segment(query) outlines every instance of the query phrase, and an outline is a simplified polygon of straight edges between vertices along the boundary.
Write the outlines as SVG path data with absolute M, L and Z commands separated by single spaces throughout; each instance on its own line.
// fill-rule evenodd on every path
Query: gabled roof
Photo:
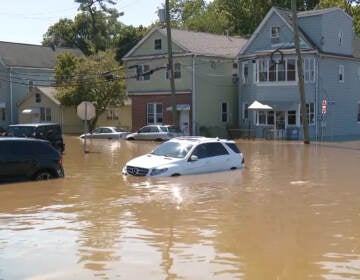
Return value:
M 273 13 L 275 13 L 281 18 L 291 31 L 293 31 L 292 12 L 289 10 L 284 8 L 276 7 L 272 7 L 259 25 L 246 44 L 241 50 L 239 54 L 238 55 L 242 54 L 254 40 L 257 36 L 257 35 L 261 30 Z M 299 29 L 299 36 L 302 40 L 315 49 L 316 48 L 315 46 L 307 36 Z
M 186 47 L 187 50 L 194 54 L 202 55 L 215 56 L 235 57 L 239 51 L 245 44 L 247 41 L 247 39 L 238 37 L 234 37 L 201 32 L 196 32 L 190 31 L 173 29 L 171 34 L 174 42 L 181 45 Z M 166 36 L 166 29 L 159 30 Z
M 330 13 L 336 11 L 341 10 L 339 11 L 344 11 L 344 10 L 338 7 L 334 7 L 330 8 L 318 9 L 313 10 L 298 12 L 297 14 L 299 18 L 301 18 L 311 16 L 316 16 Z M 353 20 L 351 16 L 349 14 L 345 13 L 351 20 Z
M 173 43 L 177 45 L 187 53 L 198 55 L 210 56 L 225 57 L 234 58 L 247 41 L 247 39 L 222 35 L 218 35 L 209 33 L 189 31 L 185 30 L 171 29 L 171 35 Z M 165 28 L 155 27 L 131 50 L 124 56 L 124 60 L 131 57 L 135 50 L 139 48 L 154 32 L 159 32 L 162 36 L 167 37 L 167 33 Z
M 17 43 L 6 42 L 0 41 L 0 59 L 3 64 L 8 67 L 40 68 L 46 68 L 51 69 L 55 67 L 56 63 L 57 55 L 61 53 L 70 52 L 76 56 L 83 56 L 83 53 L 79 49 L 65 48 L 59 47 L 55 48 L 55 51 L 50 47 L 40 45 L 36 45 Z

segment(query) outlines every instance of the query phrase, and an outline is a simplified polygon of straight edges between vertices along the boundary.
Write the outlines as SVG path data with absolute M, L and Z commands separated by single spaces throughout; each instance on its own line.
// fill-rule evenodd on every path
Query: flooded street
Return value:
M 360 142 L 303 145 L 299 142 L 238 140 L 237 144 L 244 154 L 246 167 L 241 170 L 199 175 L 154 179 L 139 177 L 122 177 L 121 170 L 126 161 L 137 155 L 150 151 L 160 143 L 101 140 L 88 140 L 89 153 L 83 153 L 83 143 L 77 136 L 67 136 L 64 158 L 65 178 L 41 182 L 31 182 L 0 185 L 0 279 L 29 279 L 222 279 L 273 280 L 288 279 L 360 279 Z

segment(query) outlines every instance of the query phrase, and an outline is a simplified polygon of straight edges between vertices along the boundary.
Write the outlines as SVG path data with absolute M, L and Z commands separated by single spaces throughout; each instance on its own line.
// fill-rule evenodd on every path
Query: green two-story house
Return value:
M 174 68 L 176 112 L 180 127 L 187 135 L 226 136 L 228 127 L 237 126 L 238 106 L 237 90 L 238 86 L 238 64 L 235 59 L 240 50 L 246 44 L 246 39 L 213 34 L 172 29 L 171 33 Z M 159 27 L 155 27 L 132 49 L 123 58 L 127 71 L 127 94 L 132 100 L 132 130 L 136 130 L 147 124 L 173 124 L 172 99 L 173 95 L 171 90 L 169 77 L 167 37 L 166 29 Z

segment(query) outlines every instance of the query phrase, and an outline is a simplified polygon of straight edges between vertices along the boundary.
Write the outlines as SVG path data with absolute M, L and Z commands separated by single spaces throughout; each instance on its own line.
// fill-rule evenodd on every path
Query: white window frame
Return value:
M 275 111 L 271 110 L 258 110 L 260 111 L 256 111 L 256 125 L 259 126 L 274 126 L 275 122 Z M 261 121 L 260 118 L 262 114 L 264 117 L 264 122 Z M 271 122 L 268 121 L 272 118 L 273 121 Z M 272 113 L 272 117 L 270 116 Z
M 174 62 L 173 65 L 174 75 L 174 79 L 176 79 L 180 80 L 182 76 L 181 70 L 182 66 L 181 68 L 181 63 L 179 62 Z M 168 80 L 170 76 L 170 73 L 169 64 L 166 64 L 166 66 L 165 79 Z
M 242 65 L 242 83 L 245 84 L 249 83 L 249 63 L 247 62 L 243 62 Z
M 150 65 L 142 64 L 141 65 L 137 65 L 136 72 L 137 70 L 137 80 L 140 81 L 149 81 L 151 76 L 150 73 L 144 74 L 145 73 L 150 71 Z
M 284 71 L 284 80 L 279 80 L 279 69 L 278 64 L 274 64 L 275 66 L 275 79 L 271 81 L 270 80 L 270 59 L 268 58 L 258 58 L 256 61 L 256 81 L 257 85 L 286 85 L 293 84 L 297 83 L 298 78 L 297 77 L 297 67 L 296 58 L 290 57 L 283 59 L 285 68 Z M 293 70 L 289 70 L 289 65 L 290 60 L 294 62 L 294 74 L 294 80 L 289 80 L 289 72 Z
M 50 107 L 40 107 L 40 120 L 43 121 L 51 121 L 52 119 L 52 111 Z
M 275 43 L 279 42 L 280 36 L 280 26 L 276 25 L 272 25 L 274 26 L 271 26 L 270 31 L 270 36 L 271 42 Z
M 338 79 L 339 83 L 344 83 L 344 78 L 345 72 L 344 65 L 340 64 L 339 67 Z
M 161 103 L 153 103 L 149 102 L 151 103 L 147 103 L 147 116 L 146 114 L 147 120 L 147 124 L 162 124 L 163 122 L 163 104 Z M 150 121 L 150 115 L 152 116 L 153 122 Z M 161 111 L 160 109 L 161 107 Z M 150 110 L 151 109 L 153 110 Z
M 313 103 L 306 103 L 306 109 L 308 124 L 311 125 L 315 125 L 315 104 Z M 301 111 L 300 114 L 300 122 L 302 125 L 302 120 Z
M 338 33 L 338 45 L 341 46 L 342 46 L 343 42 L 343 32 L 341 29 Z
M 302 61 L 302 65 L 304 72 L 304 82 L 309 83 L 314 83 L 315 81 L 315 58 L 310 57 L 308 58 L 303 58 Z
M 120 116 L 119 112 L 120 114 L 119 110 L 112 109 L 108 109 L 107 112 L 107 114 L 106 119 L 109 120 L 119 120 L 119 114 Z
M 154 50 L 161 50 L 162 48 L 162 42 L 161 38 L 157 38 L 155 39 L 154 40 Z M 157 43 L 160 42 L 160 44 Z

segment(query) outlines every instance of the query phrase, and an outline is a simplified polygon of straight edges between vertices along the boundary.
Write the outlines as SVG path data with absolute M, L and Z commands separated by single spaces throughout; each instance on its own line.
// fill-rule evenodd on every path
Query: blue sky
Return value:
M 74 16 L 78 13 L 77 9 L 78 5 L 72 0 L 3 0 L 0 11 L 0 41 L 36 44 L 41 44 L 43 36 L 46 32 L 48 27 L 59 21 L 59 19 L 64 18 L 74 19 Z M 158 19 L 157 14 L 157 10 L 166 2 L 163 0 L 117 0 L 118 4 L 115 6 L 118 11 L 123 11 L 124 15 L 120 19 L 124 24 L 137 26 L 141 24 L 147 26 L 154 22 Z

